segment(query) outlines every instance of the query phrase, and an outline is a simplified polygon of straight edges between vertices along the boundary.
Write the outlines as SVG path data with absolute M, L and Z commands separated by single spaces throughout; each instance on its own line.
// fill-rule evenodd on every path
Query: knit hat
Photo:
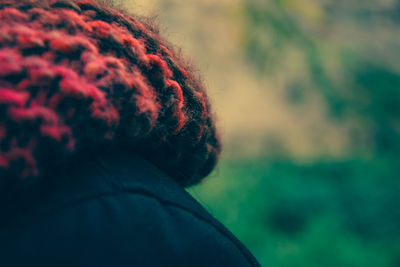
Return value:
M 50 0 L 0 0 L 0 185 L 13 178 L 22 181 L 39 179 L 59 165 L 64 165 L 80 153 L 110 148 L 123 148 L 138 152 L 172 177 L 183 186 L 193 185 L 209 174 L 216 164 L 221 148 L 210 106 L 204 87 L 200 80 L 170 45 L 162 39 L 156 29 L 143 19 L 119 10 L 107 4 L 94 1 Z

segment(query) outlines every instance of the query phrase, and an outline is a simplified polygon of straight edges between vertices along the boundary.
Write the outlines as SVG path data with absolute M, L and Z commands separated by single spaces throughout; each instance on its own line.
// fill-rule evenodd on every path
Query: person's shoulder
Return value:
M 140 263 L 144 266 L 249 266 L 254 265 L 233 236 L 221 229 L 207 218 L 189 208 L 159 198 L 147 192 L 125 192 L 125 193 L 105 195 L 92 198 L 65 208 L 49 217 L 45 223 L 41 223 L 40 230 L 34 232 L 50 234 L 50 239 L 63 240 L 64 245 L 69 244 L 68 250 L 85 251 L 94 257 L 101 251 L 105 251 L 96 265 L 107 262 L 116 266 L 135 263 Z M 54 225 L 58 225 L 64 230 L 54 229 Z M 47 233 L 52 226 L 55 233 Z M 81 248 L 77 248 L 75 244 L 81 244 Z
M 23 221 L 23 223 L 9 231 L 1 244 L 0 253 L 3 259 L 18 259 L 21 264 L 40 261 L 42 266 L 46 266 L 46 262 L 60 266 L 77 266 L 79 262 L 84 266 L 116 266 L 137 264 L 143 266 L 255 266 L 259 264 L 239 240 L 210 214 L 180 186 L 173 182 L 170 178 L 147 162 L 135 158 L 127 167 L 120 158 L 113 162 L 108 160 L 100 161 L 102 166 L 94 165 L 88 169 L 80 171 L 74 182 L 67 186 L 63 185 L 62 190 L 58 190 L 39 205 L 45 212 Z
M 137 264 L 141 266 L 250 266 L 254 265 L 246 256 L 231 237 L 216 227 L 205 218 L 199 217 L 197 213 L 171 202 L 166 202 L 147 192 L 123 192 L 116 194 L 107 194 L 90 198 L 75 202 L 37 220 L 33 220 L 31 224 L 15 230 L 8 240 L 7 248 L 1 248 L 3 260 L 7 258 L 25 263 L 38 261 L 46 267 L 46 262 L 60 266 L 80 265 L 85 266 L 117 266 Z

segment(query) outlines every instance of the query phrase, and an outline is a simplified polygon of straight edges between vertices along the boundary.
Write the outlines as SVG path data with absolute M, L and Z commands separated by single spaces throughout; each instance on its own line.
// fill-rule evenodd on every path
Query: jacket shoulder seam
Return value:
M 257 266 L 254 261 L 242 246 L 238 242 L 237 240 L 222 230 L 220 226 L 194 211 L 184 206 L 174 202 L 163 199 L 159 197 L 147 190 L 138 188 L 133 190 L 133 189 L 114 192 L 108 192 L 100 193 L 77 199 L 69 202 L 61 206 L 50 211 L 45 214 L 50 216 L 63 211 L 64 210 L 78 205 L 89 201 L 99 199 L 104 197 L 115 196 L 115 197 L 128 194 L 129 195 L 136 195 L 145 196 L 156 200 L 163 205 L 166 205 L 177 208 L 186 212 L 192 215 L 196 218 L 206 223 L 212 227 L 220 234 L 228 238 L 241 253 L 252 266 Z

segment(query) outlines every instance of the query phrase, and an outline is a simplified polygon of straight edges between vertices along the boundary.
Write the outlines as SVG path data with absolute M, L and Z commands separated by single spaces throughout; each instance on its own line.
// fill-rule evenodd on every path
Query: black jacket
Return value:
M 36 190 L 31 190 L 22 195 L 18 204 L 13 202 L 8 205 L 8 212 L 3 212 L 0 227 L 0 267 L 15 266 L 174 266 L 259 266 L 256 260 L 240 241 L 212 216 L 178 184 L 152 164 L 138 156 L 125 153 L 118 154 L 98 155 L 67 172 L 63 177 L 56 177 L 54 184 L 45 189 L 38 189 L 35 197 L 29 195 Z

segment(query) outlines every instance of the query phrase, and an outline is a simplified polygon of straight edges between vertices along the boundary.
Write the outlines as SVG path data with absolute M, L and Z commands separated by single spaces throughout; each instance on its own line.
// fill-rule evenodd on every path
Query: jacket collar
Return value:
M 109 151 L 80 157 L 79 161 L 72 165 L 65 171 L 56 175 L 58 177 L 48 177 L 43 184 L 30 188 L 24 191 L 30 190 L 30 196 L 36 196 L 37 200 L 25 199 L 27 203 L 22 203 L 25 207 L 22 212 L 36 215 L 49 214 L 56 212 L 61 209 L 89 199 L 105 195 L 113 195 L 126 193 L 145 194 L 153 197 L 162 202 L 177 206 L 190 211 L 203 217 L 208 216 L 203 207 L 194 199 L 186 191 L 182 186 L 177 183 L 168 175 L 153 164 L 135 152 L 119 150 L 117 151 Z

